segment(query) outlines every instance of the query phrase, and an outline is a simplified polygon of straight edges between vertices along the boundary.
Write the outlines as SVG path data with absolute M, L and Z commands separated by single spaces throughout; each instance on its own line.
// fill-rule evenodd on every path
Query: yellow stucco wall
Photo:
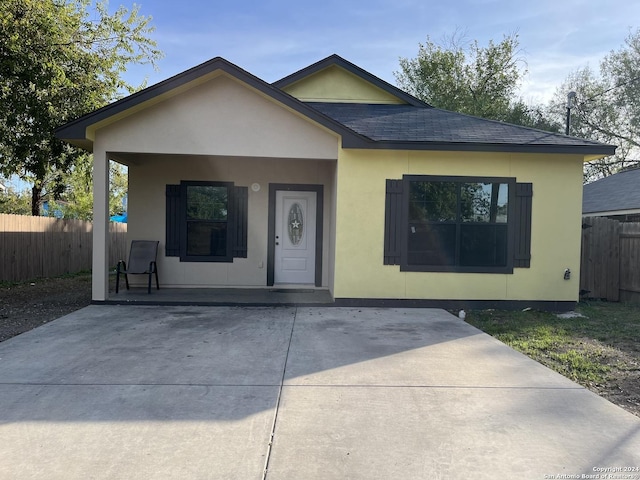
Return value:
M 577 301 L 579 288 L 582 184 L 582 156 L 492 153 L 395 151 L 343 150 L 339 153 L 337 191 L 335 280 L 334 297 L 341 298 L 457 299 Z M 517 182 L 532 182 L 534 192 L 532 210 L 531 269 L 514 269 L 514 274 L 483 274 L 436 272 L 401 272 L 399 266 L 383 265 L 385 186 L 385 179 L 401 179 L 404 174 L 516 177 Z M 572 275 L 569 281 L 563 279 L 564 268 L 571 268 Z
M 324 184 L 324 237 L 322 285 L 329 287 L 336 298 L 362 298 L 573 301 L 578 299 L 580 259 L 582 180 L 582 157 L 578 155 L 542 155 L 499 153 L 401 151 L 341 149 L 339 136 L 227 75 L 213 76 L 110 123 L 106 122 L 95 131 L 95 152 L 101 160 L 101 176 L 106 176 L 105 158 L 110 155 L 129 164 L 129 239 L 159 239 L 161 244 L 159 259 L 160 282 L 167 287 L 266 286 L 268 197 L 269 183 Z M 514 177 L 519 182 L 533 182 L 531 269 L 515 269 L 513 274 L 481 274 L 438 272 L 401 272 L 399 266 L 383 266 L 385 179 L 400 179 L 406 174 Z M 234 259 L 233 263 L 181 262 L 176 257 L 164 257 L 165 221 L 165 184 L 177 184 L 182 180 L 231 181 L 244 186 L 260 183 L 260 192 L 249 191 L 248 259 Z M 338 67 L 330 67 L 286 88 L 287 92 L 303 100 L 400 103 L 399 99 Z M 106 294 L 107 267 L 100 254 L 105 247 L 96 243 L 95 275 L 103 279 L 94 287 L 94 299 L 99 300 Z M 562 279 L 565 268 L 572 269 L 571 281 Z M 106 211 L 106 196 L 98 201 Z
M 368 103 L 401 104 L 405 102 L 383 90 L 337 66 L 331 66 L 282 89 L 287 93 L 303 101 L 345 102 L 356 103 Z

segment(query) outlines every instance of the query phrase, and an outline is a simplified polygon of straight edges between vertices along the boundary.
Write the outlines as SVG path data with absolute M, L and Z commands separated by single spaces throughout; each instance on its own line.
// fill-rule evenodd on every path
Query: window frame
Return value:
M 235 242 L 235 233 L 236 227 L 235 223 L 234 198 L 234 182 L 210 181 L 181 181 L 180 186 L 180 262 L 233 262 L 233 250 Z M 196 221 L 187 219 L 187 189 L 194 186 L 223 187 L 227 188 L 227 195 L 226 244 L 225 255 L 189 255 L 188 252 L 187 238 L 188 224 Z M 222 223 L 220 220 L 212 223 Z
M 402 213 L 401 226 L 400 271 L 415 272 L 446 272 L 469 273 L 497 273 L 512 274 L 514 269 L 514 251 L 516 224 L 515 216 L 516 190 L 516 179 L 511 177 L 462 176 L 416 175 L 403 175 L 402 180 L 403 186 Z M 417 265 L 408 263 L 409 229 L 410 182 L 454 182 L 459 184 L 466 183 L 499 183 L 508 185 L 507 230 L 507 240 L 506 265 L 496 266 L 463 266 L 458 264 L 452 265 Z M 455 253 L 456 262 L 460 263 L 460 256 L 461 226 L 465 224 L 470 225 L 476 224 L 476 222 L 463 222 L 460 215 L 460 196 L 458 196 L 456 208 L 457 212 L 455 242 L 456 240 Z M 503 223 L 487 223 L 487 225 L 503 225 Z

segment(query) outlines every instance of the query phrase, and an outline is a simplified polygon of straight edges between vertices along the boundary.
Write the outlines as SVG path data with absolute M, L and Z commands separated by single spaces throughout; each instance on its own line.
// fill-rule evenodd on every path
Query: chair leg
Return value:
M 157 290 L 159 290 L 159 286 L 158 275 L 157 269 L 155 269 L 155 277 Z
M 151 292 L 152 274 L 152 272 L 149 272 L 148 279 L 148 294 L 152 293 Z
M 115 288 L 116 295 L 119 291 L 119 287 L 120 275 L 122 272 L 122 270 L 126 271 L 126 263 L 122 260 L 118 262 L 116 272 L 116 290 Z M 125 277 L 126 280 L 126 273 L 124 273 Z M 128 283 L 127 285 L 127 290 L 128 288 Z

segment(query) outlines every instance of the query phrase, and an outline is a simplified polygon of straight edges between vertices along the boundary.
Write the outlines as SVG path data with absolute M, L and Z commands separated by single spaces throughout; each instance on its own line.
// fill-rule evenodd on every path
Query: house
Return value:
M 640 222 L 640 168 L 635 167 L 598 180 L 583 186 L 583 216 L 601 216 L 625 222 Z
M 160 240 L 158 265 L 161 284 L 167 287 L 315 287 L 329 290 L 337 305 L 405 305 L 532 306 L 555 309 L 571 308 L 578 298 L 580 259 L 582 163 L 614 153 L 613 146 L 458 114 L 434 108 L 334 54 L 271 85 L 222 58 L 216 58 L 62 126 L 57 132 L 58 137 L 94 153 L 94 218 L 93 301 L 108 300 L 107 220 L 108 160 L 114 160 L 129 166 L 128 238 Z M 565 280 L 567 267 L 574 275 Z
M 49 217 L 51 216 L 58 219 L 61 219 L 65 217 L 65 211 L 70 202 L 60 200 L 54 201 L 53 206 L 49 200 L 43 200 L 40 210 L 40 215 L 43 216 Z

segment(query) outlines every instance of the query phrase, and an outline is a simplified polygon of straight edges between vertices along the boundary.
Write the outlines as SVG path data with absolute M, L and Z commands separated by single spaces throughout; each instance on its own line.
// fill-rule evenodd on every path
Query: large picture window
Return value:
M 407 178 L 409 195 L 408 196 L 406 265 L 418 267 L 483 267 L 508 268 L 508 252 L 509 182 L 502 179 L 491 179 L 476 180 L 449 178 L 440 180 L 427 177 Z
M 531 184 L 517 184 L 514 178 L 490 177 L 424 176 L 405 175 L 402 180 L 387 180 L 384 264 L 399 264 L 404 271 L 444 271 L 490 273 L 511 273 L 514 267 L 529 267 L 530 252 Z

